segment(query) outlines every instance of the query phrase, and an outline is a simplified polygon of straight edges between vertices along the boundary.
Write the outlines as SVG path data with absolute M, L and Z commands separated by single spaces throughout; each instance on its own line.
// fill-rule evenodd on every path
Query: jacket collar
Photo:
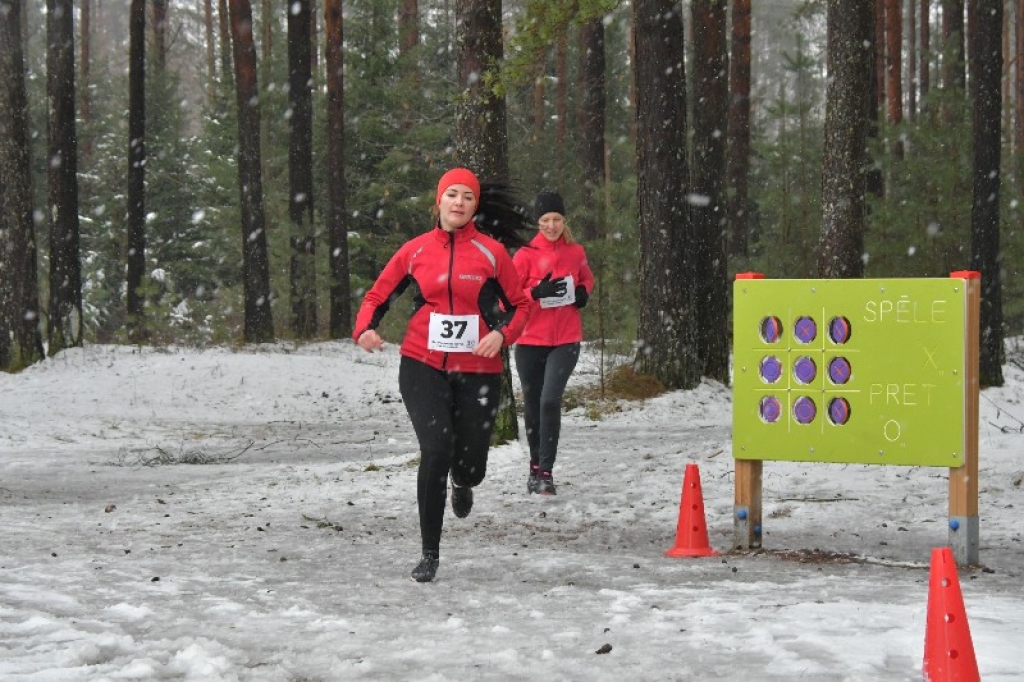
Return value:
M 474 223 L 472 220 L 461 228 L 454 231 L 454 238 L 456 243 L 468 241 L 478 236 L 479 232 Z M 442 229 L 438 223 L 433 230 L 434 237 L 438 241 L 447 245 L 451 240 L 451 234 Z

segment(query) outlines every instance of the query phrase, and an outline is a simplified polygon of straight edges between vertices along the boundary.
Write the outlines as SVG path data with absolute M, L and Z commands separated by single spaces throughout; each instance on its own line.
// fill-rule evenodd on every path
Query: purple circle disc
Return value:
M 794 335 L 800 343 L 809 343 L 815 339 L 817 334 L 817 326 L 815 322 L 812 318 L 804 316 L 797 319 L 794 328 Z
M 774 383 L 779 380 L 782 374 L 782 365 L 778 358 L 774 356 L 767 356 L 761 360 L 759 369 L 762 380 L 770 384 Z
M 760 325 L 760 335 L 763 341 L 767 343 L 775 343 L 780 339 L 782 332 L 782 324 L 778 317 L 774 316 L 769 316 L 762 319 Z
M 773 396 L 766 396 L 760 400 L 759 410 L 761 418 L 768 423 L 775 423 L 779 418 L 781 414 L 781 405 L 778 399 Z
M 836 425 L 844 425 L 849 421 L 851 410 L 849 403 L 845 398 L 833 398 L 829 404 L 829 418 L 832 423 Z
M 845 317 L 833 317 L 829 324 L 829 336 L 832 341 L 837 344 L 844 344 L 850 339 L 852 332 L 852 327 L 850 321 Z
M 817 409 L 813 400 L 809 397 L 805 396 L 801 396 L 794 401 L 793 409 L 794 417 L 799 424 L 810 424 L 815 418 Z
M 815 379 L 817 372 L 816 364 L 812 358 L 803 356 L 794 361 L 794 375 L 799 383 L 804 384 L 809 384 Z
M 829 363 L 829 367 L 828 371 L 830 380 L 835 384 L 840 385 L 847 383 L 851 377 L 852 373 L 852 368 L 850 363 L 845 357 L 835 357 Z

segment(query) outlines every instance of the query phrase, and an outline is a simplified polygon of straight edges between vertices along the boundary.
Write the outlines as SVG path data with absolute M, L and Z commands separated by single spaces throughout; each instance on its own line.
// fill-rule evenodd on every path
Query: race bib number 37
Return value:
M 428 349 L 447 352 L 472 352 L 479 343 L 479 315 L 448 315 L 432 312 L 430 316 L 428 336 Z

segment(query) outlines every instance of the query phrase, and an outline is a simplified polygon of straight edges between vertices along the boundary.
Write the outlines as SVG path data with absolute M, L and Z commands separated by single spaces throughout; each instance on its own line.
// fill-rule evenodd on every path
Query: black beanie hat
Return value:
M 562 198 L 557 192 L 549 191 L 543 191 L 537 195 L 534 204 L 534 217 L 538 220 L 544 215 L 551 213 L 557 213 L 565 216 L 565 208 Z

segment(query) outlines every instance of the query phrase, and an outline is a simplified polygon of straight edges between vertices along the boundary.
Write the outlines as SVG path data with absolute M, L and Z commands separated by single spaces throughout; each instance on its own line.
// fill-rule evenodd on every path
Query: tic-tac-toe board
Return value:
M 956 468 L 964 464 L 965 436 L 965 282 L 961 279 L 795 280 L 737 279 L 734 284 L 733 452 L 736 459 L 938 466 Z

